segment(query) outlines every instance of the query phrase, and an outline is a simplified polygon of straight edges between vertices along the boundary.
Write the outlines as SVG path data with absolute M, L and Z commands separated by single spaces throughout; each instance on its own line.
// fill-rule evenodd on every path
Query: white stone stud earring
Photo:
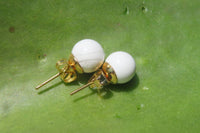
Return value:
M 122 84 L 127 82 L 131 80 L 135 74 L 136 68 L 135 60 L 134 59 L 131 55 L 126 52 L 120 51 L 116 51 L 118 52 L 111 53 L 107 58 L 102 66 L 102 69 L 100 69 L 95 73 L 94 74 L 88 82 L 87 84 L 76 90 L 75 90 L 69 94 L 72 95 L 81 90 L 89 86 L 91 88 L 100 90 L 104 86 L 108 84 L 118 84 L 116 83 Z
M 104 61 L 104 57 L 105 55 L 103 49 L 99 43 L 93 40 L 89 39 L 83 39 L 75 44 L 72 50 L 72 52 L 68 60 L 67 59 L 63 59 L 59 60 L 56 64 L 56 68 L 58 69 L 59 73 L 58 73 L 47 80 L 41 84 L 36 87 L 36 89 L 38 89 L 46 84 L 59 76 L 60 76 L 63 81 L 67 83 L 69 83 L 73 81 L 77 78 L 77 73 L 90 73 L 95 71 L 100 68 Z

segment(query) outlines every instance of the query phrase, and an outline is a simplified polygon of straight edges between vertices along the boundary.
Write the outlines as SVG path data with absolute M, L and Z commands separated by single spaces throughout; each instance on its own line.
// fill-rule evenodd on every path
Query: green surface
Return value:
M 33 0 L 0 0 L 0 68 L 1 72 L 0 77 L 0 133 L 40 133 L 44 132 L 51 133 L 59 132 L 76 133 L 80 133 L 97 132 L 101 133 L 108 132 L 123 133 L 132 132 L 152 133 L 169 132 L 194 133 L 200 131 L 200 93 L 199 89 L 200 85 L 200 49 L 200 4 L 199 0 L 170 0 L 164 1 L 158 0 L 136 1 L 126 0 L 103 0 L 99 1 L 95 0 Z M 59 78 L 53 81 L 38 91 L 33 88 L 57 72 L 55 65 L 56 61 L 64 57 L 67 59 L 75 42 L 85 38 L 90 38 L 96 40 L 101 43 L 107 56 L 112 52 L 119 50 L 123 50 L 132 54 L 136 61 L 137 67 L 137 74 L 133 80 L 126 84 L 122 85 L 110 85 L 105 88 L 109 90 L 104 97 L 100 98 L 96 92 L 86 89 L 73 96 L 68 95 L 71 91 L 86 83 L 91 75 L 80 75 L 77 81 L 67 85 L 62 82 Z

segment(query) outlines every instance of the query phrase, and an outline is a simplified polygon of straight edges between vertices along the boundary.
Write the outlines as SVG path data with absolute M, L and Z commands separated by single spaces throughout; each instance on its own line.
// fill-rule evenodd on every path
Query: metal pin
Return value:
M 70 93 L 70 95 L 72 95 L 87 87 L 94 83 L 95 82 L 90 82 L 85 85 L 77 89 Z
M 62 72 L 58 73 L 47 80 L 39 85 L 35 88 L 37 90 L 49 82 L 56 78 L 62 74 Z

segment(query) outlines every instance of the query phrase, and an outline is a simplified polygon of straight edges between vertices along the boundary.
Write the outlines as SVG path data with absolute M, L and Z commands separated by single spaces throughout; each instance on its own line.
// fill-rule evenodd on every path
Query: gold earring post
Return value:
M 95 82 L 90 82 L 85 85 L 77 89 L 70 93 L 70 95 L 72 95 L 87 87 L 94 83 Z
M 35 88 L 37 90 L 49 82 L 56 78 L 62 74 L 62 72 L 58 73 L 47 80 L 39 85 Z

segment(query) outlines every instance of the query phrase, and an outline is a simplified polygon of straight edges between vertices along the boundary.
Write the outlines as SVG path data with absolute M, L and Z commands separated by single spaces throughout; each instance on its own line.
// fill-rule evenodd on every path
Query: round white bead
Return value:
M 76 60 L 80 65 L 82 68 L 84 72 L 88 73 L 96 71 L 102 64 L 104 60 L 104 56 L 105 56 L 103 49 L 99 43 L 93 40 L 89 39 L 84 39 L 76 43 L 72 50 L 72 53 Z
M 111 54 L 107 57 L 106 62 L 109 63 L 114 70 L 118 80 L 118 83 L 125 83 L 132 79 L 135 74 L 136 66 L 135 62 L 132 56 L 129 54 L 125 52 L 120 51 L 116 51 L 118 52 L 115 52 Z

